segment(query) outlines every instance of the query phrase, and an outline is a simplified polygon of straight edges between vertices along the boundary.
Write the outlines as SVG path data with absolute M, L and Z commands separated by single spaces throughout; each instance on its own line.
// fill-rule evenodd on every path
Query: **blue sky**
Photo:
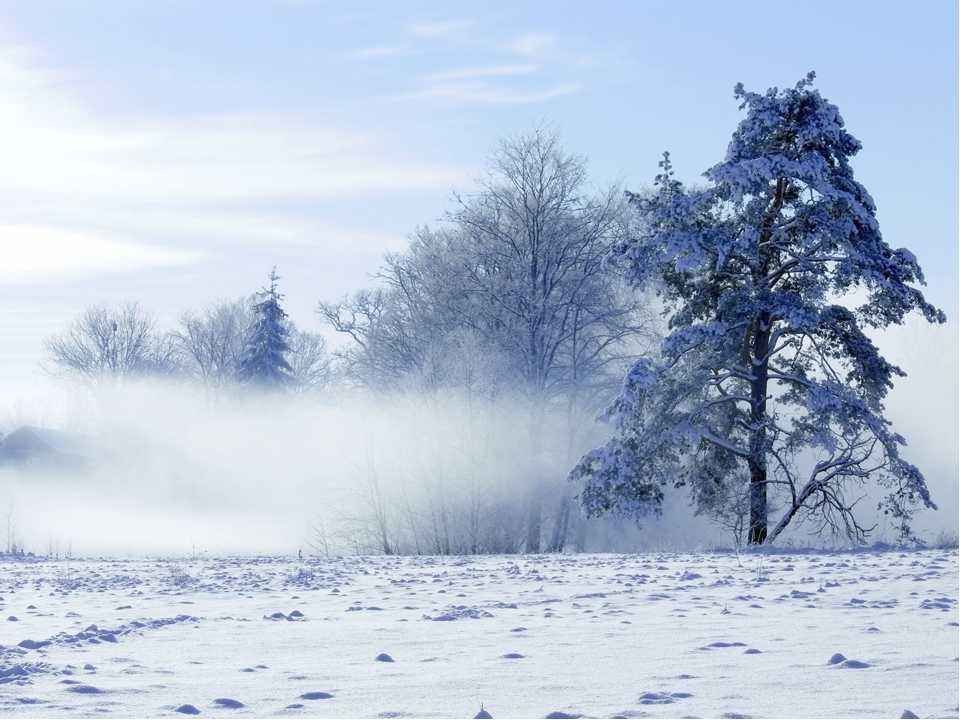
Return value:
M 889 243 L 913 248 L 928 272 L 930 297 L 956 315 L 957 271 L 956 7 L 954 2 L 882 3 L 537 2 L 500 4 L 276 2 L 34 2 L 0 2 L 0 229 L 6 261 L 0 271 L 6 297 L 0 316 L 7 379 L 33 376 L 42 338 L 89 303 L 138 298 L 168 323 L 186 308 L 254 291 L 274 263 L 279 265 L 295 320 L 319 330 L 314 306 L 363 285 L 385 250 L 399 249 L 414 226 L 441 218 L 453 189 L 468 190 L 496 139 L 547 122 L 560 132 L 568 149 L 586 155 L 596 184 L 618 181 L 636 189 L 653 177 L 661 150 L 670 148 L 679 174 L 688 181 L 721 158 L 739 114 L 731 89 L 738 80 L 753 88 L 791 84 L 814 68 L 822 93 L 838 104 L 851 130 L 865 145 L 854 167 L 878 203 L 881 223 Z

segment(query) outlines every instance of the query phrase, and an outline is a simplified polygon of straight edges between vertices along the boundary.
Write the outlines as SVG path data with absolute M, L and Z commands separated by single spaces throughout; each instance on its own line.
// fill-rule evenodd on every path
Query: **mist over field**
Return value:
M 360 389 L 291 397 L 232 393 L 217 395 L 191 383 L 141 380 L 94 390 L 82 385 L 48 381 L 21 398 L 12 387 L 0 430 L 8 432 L 21 424 L 62 427 L 88 440 L 94 464 L 82 471 L 0 468 L 0 487 L 26 548 L 39 552 L 55 549 L 80 555 L 108 555 L 324 552 L 336 553 L 381 552 L 376 530 L 376 505 L 381 502 L 389 532 L 411 550 L 410 517 L 424 538 L 433 537 L 427 526 L 445 508 L 460 524 L 471 506 L 494 513 L 485 498 L 521 507 L 533 476 L 547 479 L 549 504 L 576 490 L 565 478 L 575 459 L 610 431 L 597 421 L 569 448 L 562 418 L 556 416 L 538 427 L 545 451 L 537 464 L 526 458 L 530 440 L 529 407 L 521 400 L 472 398 L 461 393 L 377 395 Z M 910 374 L 893 391 L 889 405 L 894 424 L 908 438 L 907 454 L 925 473 L 938 510 L 921 511 L 913 522 L 920 535 L 932 541 L 955 532 L 957 521 L 956 336 L 951 327 L 933 328 L 915 323 L 893 333 L 880 343 Z M 684 491 L 668 492 L 663 516 L 618 523 L 614 531 L 593 521 L 586 550 L 696 549 L 733 546 L 729 533 L 693 511 Z M 800 528 L 788 537 L 796 545 L 846 544 L 845 538 L 818 538 Z M 881 525 L 873 540 L 893 540 L 892 533 Z M 419 552 L 443 550 L 425 540 Z M 865 500 L 861 511 L 867 520 L 875 518 Z
M 383 512 L 390 540 L 403 541 L 405 551 L 431 553 L 448 551 L 434 544 L 433 522 L 449 522 L 451 536 L 462 542 L 469 512 L 483 522 L 500 513 L 504 531 L 520 537 L 521 509 L 533 478 L 544 477 L 552 494 L 550 505 L 572 492 L 565 479 L 571 465 L 562 421 L 550 417 L 536 428 L 543 447 L 558 453 L 543 453 L 537 461 L 525 459 L 530 440 L 529 413 L 521 401 L 477 399 L 451 393 L 431 396 L 376 397 L 361 391 L 321 397 L 211 396 L 200 388 L 179 383 L 142 381 L 111 389 L 63 388 L 62 426 L 85 438 L 92 462 L 87 470 L 2 469 L 0 475 L 25 545 L 43 552 L 52 542 L 77 554 L 297 553 L 382 552 L 375 514 Z M 714 535 L 706 522 L 692 539 L 668 517 L 639 532 L 624 522 L 621 537 L 593 537 L 590 545 L 613 548 L 660 547 L 708 541 Z M 411 521 L 422 536 L 420 548 L 412 546 Z M 580 438 L 576 453 L 584 452 L 591 436 Z M 592 441 L 603 431 L 597 426 Z

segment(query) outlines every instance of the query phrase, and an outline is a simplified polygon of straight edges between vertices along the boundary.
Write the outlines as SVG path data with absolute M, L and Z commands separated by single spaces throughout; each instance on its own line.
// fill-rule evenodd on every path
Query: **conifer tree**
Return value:
M 253 322 L 249 332 L 240 366 L 240 377 L 242 381 L 254 385 L 271 388 L 287 386 L 291 381 L 291 366 L 285 356 L 290 351 L 289 336 L 289 325 L 286 313 L 282 307 L 283 296 L 278 289 L 279 277 L 274 267 L 269 276 L 269 285 L 257 293 L 257 300 L 253 307 Z
M 855 178 L 849 161 L 862 147 L 846 129 L 838 109 L 814 90 L 812 72 L 793 88 L 754 93 L 738 85 L 734 93 L 747 113 L 734 134 L 724 161 L 706 171 L 707 188 L 689 189 L 676 180 L 666 153 L 652 195 L 630 197 L 639 214 L 639 231 L 617 247 L 612 257 L 624 263 L 635 283 L 655 287 L 668 309 L 670 331 L 656 357 L 641 358 L 628 373 L 622 393 L 607 413 L 615 432 L 608 444 L 585 455 L 571 475 L 585 484 L 581 496 L 587 512 L 596 515 L 611 511 L 638 515 L 659 509 L 667 483 L 690 487 L 699 510 L 711 511 L 732 498 L 740 500 L 749 516 L 747 541 L 756 544 L 773 541 L 792 521 L 808 519 L 860 541 L 868 532 L 853 510 L 866 494 L 881 494 L 880 510 L 893 518 L 905 535 L 915 506 L 935 507 L 920 471 L 900 455 L 904 441 L 884 415 L 884 396 L 904 371 L 884 359 L 866 332 L 901 323 L 909 312 L 918 311 L 928 322 L 944 323 L 944 314 L 927 302 L 917 286 L 925 282 L 916 258 L 908 249 L 892 249 L 881 236 L 873 199 Z M 775 506 L 778 516 L 771 528 L 767 518 Z

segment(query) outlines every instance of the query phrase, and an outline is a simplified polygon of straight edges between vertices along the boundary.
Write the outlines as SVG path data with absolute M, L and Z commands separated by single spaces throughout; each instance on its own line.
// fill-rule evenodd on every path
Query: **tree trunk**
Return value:
M 771 312 L 764 310 L 757 315 L 752 326 L 753 335 L 752 350 L 749 354 L 751 382 L 750 457 L 748 463 L 750 471 L 750 525 L 747 538 L 750 544 L 763 544 L 767 537 L 767 463 L 766 406 L 771 337 L 775 320 Z M 781 212 L 788 183 L 784 178 L 779 178 L 771 204 L 764 216 L 757 249 L 761 260 L 760 268 L 754 276 L 754 282 L 765 291 L 772 290 L 767 283 L 772 263 L 778 259 L 776 251 L 770 251 L 768 244 L 771 238 L 774 222 Z
M 763 544 L 767 536 L 767 506 L 766 473 L 765 463 L 759 464 L 751 462 L 750 495 L 750 521 L 748 535 L 748 544 Z
M 542 518 L 542 505 L 544 493 L 544 485 L 541 474 L 543 470 L 540 456 L 542 444 L 541 432 L 543 427 L 545 409 L 542 402 L 542 385 L 538 383 L 537 388 L 529 418 L 530 464 L 531 475 L 534 479 L 527 500 L 527 527 L 525 549 L 526 553 L 537 554 L 541 552 Z
M 763 544 L 767 536 L 767 488 L 766 401 L 768 380 L 769 344 L 771 333 L 771 317 L 769 313 L 761 312 L 755 323 L 752 358 L 750 459 L 748 463 L 750 471 L 750 522 L 748 534 L 748 544 Z
M 565 547 L 568 533 L 569 520 L 571 509 L 570 507 L 571 503 L 569 496 L 564 496 L 561 500 L 553 530 L 551 542 L 549 548 L 549 552 L 562 553 Z
M 527 534 L 525 549 L 525 553 L 539 554 L 541 549 L 542 513 L 541 500 L 539 491 L 535 488 L 530 495 L 528 503 Z
M 573 517 L 575 517 L 576 528 L 574 536 L 574 547 L 576 552 L 581 553 L 586 551 L 587 544 L 588 524 L 586 519 L 579 513 Z

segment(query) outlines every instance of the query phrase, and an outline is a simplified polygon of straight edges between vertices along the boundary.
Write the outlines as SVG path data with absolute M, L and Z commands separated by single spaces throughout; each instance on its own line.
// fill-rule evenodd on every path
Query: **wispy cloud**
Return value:
M 513 39 L 509 44 L 509 49 L 516 54 L 528 57 L 540 57 L 546 54 L 555 48 L 557 44 L 556 38 L 552 35 L 534 32 L 530 32 L 519 36 Z
M 239 113 L 118 121 L 88 112 L 81 102 L 63 92 L 57 78 L 20 65 L 10 55 L 0 56 L 0 173 L 0 193 L 67 197 L 71 199 L 102 197 L 115 203 L 126 200 L 165 204 L 173 201 L 208 202 L 249 199 L 329 197 L 415 188 L 444 188 L 463 176 L 460 169 L 406 157 L 374 133 L 332 126 L 303 113 Z
M 425 38 L 443 38 L 452 36 L 461 33 L 474 25 L 474 21 L 470 19 L 449 19 L 451 20 L 414 22 L 407 24 L 407 31 L 416 37 Z
M 437 83 L 461 80 L 496 77 L 509 77 L 532 74 L 538 71 L 539 67 L 533 64 L 524 64 L 520 65 L 502 65 L 479 67 L 471 67 L 435 73 L 426 77 L 428 82 Z
M 470 40 L 471 48 L 492 58 L 503 59 L 505 51 L 524 58 L 523 62 L 491 62 L 420 73 L 420 89 L 394 96 L 403 99 L 437 98 L 455 102 L 494 105 L 516 105 L 536 103 L 580 92 L 583 84 L 563 75 L 580 66 L 571 60 L 568 54 L 559 51 L 557 39 L 553 35 L 541 32 L 528 32 L 516 35 L 507 41 L 494 39 L 477 28 Z M 407 23 L 406 32 L 421 41 L 459 36 L 476 24 L 471 19 L 450 19 Z M 354 52 L 354 56 L 362 58 L 390 57 L 411 50 L 407 45 L 387 45 L 367 48 Z M 429 55 L 428 42 L 411 41 L 420 54 Z M 530 77 L 542 72 L 544 76 L 537 83 Z
M 350 224 L 326 221 L 307 211 L 287 210 L 240 209 L 222 210 L 211 208 L 191 208 L 190 212 L 172 213 L 163 208 L 111 209 L 101 208 L 94 212 L 75 211 L 70 213 L 69 220 L 71 224 L 85 227 L 108 226 L 119 236 L 132 236 L 149 226 L 150 235 L 160 238 L 184 238 L 187 244 L 193 239 L 203 240 L 204 247 L 215 253 L 224 248 L 235 250 L 241 247 L 299 248 L 316 247 L 329 251 L 355 252 L 363 247 L 399 249 L 405 243 L 405 234 L 400 227 L 394 233 L 362 227 L 363 217 Z
M 406 45 L 381 45 L 362 48 L 353 51 L 349 54 L 353 57 L 361 59 L 373 59 L 406 55 L 413 52 L 412 48 Z
M 3 227 L 3 279 L 74 275 L 104 270 L 121 271 L 194 262 L 201 256 L 196 252 L 175 250 L 146 242 L 207 242 L 203 222 L 216 224 L 221 234 L 249 237 L 254 226 L 267 238 L 280 239 L 267 231 L 267 223 L 236 215 L 229 208 L 259 208 L 329 198 L 348 198 L 415 190 L 445 190 L 463 181 L 468 173 L 457 167 L 409 156 L 377 134 L 332 126 L 306 113 L 245 113 L 159 118 L 115 118 L 93 113 L 77 98 L 65 92 L 63 78 L 35 70 L 22 54 L 0 54 L 0 213 L 16 227 Z M 312 229 L 295 219 L 286 222 L 290 237 L 308 243 Z
M 330 197 L 396 189 L 447 187 L 457 171 L 452 168 L 391 156 L 375 136 L 320 125 L 307 117 L 278 114 L 219 115 L 117 126 L 99 124 L 37 127 L 9 126 L 0 120 L 0 152 L 8 167 L 17 167 L 17 174 L 0 173 L 0 190 L 89 197 L 167 202 L 189 200 L 193 202 L 303 197 Z
M 43 226 L 25 225 L 2 225 L 0 229 L 0 243 L 4 248 L 4 261 L 0 265 L 0 283 L 33 283 L 39 281 L 61 280 L 84 275 L 181 266 L 195 263 L 204 257 L 204 252 L 197 250 L 155 246 L 134 241 Z
M 535 103 L 580 92 L 583 87 L 578 83 L 563 83 L 540 89 L 515 89 L 495 86 L 485 83 L 451 83 L 435 83 L 412 95 L 416 97 L 431 97 L 469 103 L 514 105 Z
M 423 76 L 421 89 L 405 96 L 415 98 L 438 98 L 457 102 L 496 105 L 514 105 L 536 103 L 579 92 L 583 88 L 579 82 L 557 80 L 550 85 L 546 79 L 534 84 L 530 77 L 542 71 L 539 63 L 520 63 L 481 65 L 464 67 L 436 72 Z M 545 40 L 540 36 L 524 36 L 528 39 L 523 49 L 531 55 L 543 52 Z

